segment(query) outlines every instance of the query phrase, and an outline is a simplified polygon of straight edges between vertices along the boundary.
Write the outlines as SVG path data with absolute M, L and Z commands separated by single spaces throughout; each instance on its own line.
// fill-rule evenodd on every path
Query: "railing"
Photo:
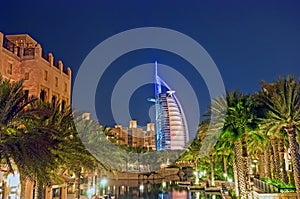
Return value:
M 3 47 L 10 51 L 11 52 L 17 55 L 18 56 L 20 56 L 20 47 L 16 46 L 15 44 L 8 40 L 6 40 L 8 39 L 4 37 L 3 43 Z
M 267 183 L 258 179 L 254 178 L 253 180 L 254 184 L 255 187 L 265 192 L 266 193 L 281 193 L 292 192 L 296 192 L 296 188 L 284 188 L 278 187 L 274 185 Z

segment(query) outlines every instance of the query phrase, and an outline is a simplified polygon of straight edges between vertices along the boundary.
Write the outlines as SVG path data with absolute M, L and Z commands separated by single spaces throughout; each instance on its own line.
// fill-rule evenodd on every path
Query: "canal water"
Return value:
M 108 196 L 109 195 L 114 196 L 110 198 L 123 199 L 221 199 L 221 194 L 217 192 L 215 193 L 210 192 L 206 192 L 202 190 L 189 190 L 188 187 L 181 186 L 175 181 L 153 180 L 144 179 L 140 180 L 108 180 L 107 185 L 100 187 L 100 192 L 102 196 L 104 195 Z

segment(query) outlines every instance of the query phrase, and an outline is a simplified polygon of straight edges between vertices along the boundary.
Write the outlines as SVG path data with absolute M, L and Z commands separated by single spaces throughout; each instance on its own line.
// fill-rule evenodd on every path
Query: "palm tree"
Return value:
M 236 91 L 231 92 L 227 94 L 226 98 L 227 104 L 227 109 L 226 113 L 224 126 L 222 130 L 221 139 L 230 142 L 234 145 L 234 151 L 238 176 L 239 189 L 239 193 L 241 198 L 248 198 L 247 183 L 247 173 L 248 169 L 247 150 L 246 143 L 248 134 L 253 131 L 256 127 L 256 119 L 253 113 L 254 108 L 249 96 L 243 94 Z
M 234 152 L 234 144 L 231 142 L 227 142 L 229 141 L 225 139 L 225 140 L 221 137 L 217 143 L 215 147 L 216 152 L 215 155 L 223 160 L 224 167 L 223 165 L 224 171 L 224 175 L 225 173 L 227 178 L 228 177 L 228 173 L 226 164 L 231 165 L 233 170 L 233 174 L 235 186 L 235 195 L 238 196 L 239 196 L 239 190 L 238 179 L 236 162 L 236 158 Z
M 73 133 L 72 138 L 72 142 L 76 143 L 77 149 L 73 151 L 68 159 L 69 161 L 63 164 L 67 165 L 67 168 L 75 173 L 75 191 L 74 198 L 79 199 L 80 197 L 80 179 L 83 175 L 82 170 L 91 170 L 95 169 L 112 170 L 116 168 L 111 167 L 112 163 L 106 161 L 103 157 L 103 153 L 110 154 L 109 147 L 105 147 L 106 142 L 111 142 L 106 140 L 107 128 L 98 125 L 97 121 L 82 118 L 81 114 L 74 116 L 76 125 L 71 128 Z M 87 150 L 86 145 L 88 148 Z
M 296 140 L 296 135 L 300 125 L 300 83 L 293 77 L 288 76 L 287 78 L 280 78 L 276 81 L 271 84 L 268 84 L 262 81 L 263 90 L 259 94 L 257 99 L 261 102 L 265 109 L 265 116 L 262 120 L 262 128 L 269 132 L 271 132 L 275 135 L 279 134 L 282 131 L 284 131 L 289 141 L 289 147 L 291 151 L 291 154 L 293 166 L 294 176 L 297 193 L 298 198 L 300 198 L 300 163 L 299 146 Z
M 54 157 L 51 153 L 51 149 L 54 143 L 50 136 L 44 133 L 36 127 L 39 122 L 35 117 L 36 113 L 41 111 L 31 107 L 36 100 L 35 98 L 27 99 L 27 95 L 23 91 L 22 81 L 20 81 L 13 83 L 0 77 L 0 141 L 0 160 L 6 163 L 9 172 L 13 172 L 17 170 L 20 174 L 22 189 L 21 195 L 24 199 L 24 187 L 26 179 L 35 180 L 45 183 L 49 182 L 48 174 L 52 167 L 51 163 Z
M 286 172 L 286 168 L 285 164 L 286 165 L 284 156 L 285 152 L 285 143 L 284 136 L 282 135 L 280 136 L 279 149 L 280 156 L 281 168 L 281 179 L 284 183 L 288 184 L 289 183 L 288 179 L 287 170 Z

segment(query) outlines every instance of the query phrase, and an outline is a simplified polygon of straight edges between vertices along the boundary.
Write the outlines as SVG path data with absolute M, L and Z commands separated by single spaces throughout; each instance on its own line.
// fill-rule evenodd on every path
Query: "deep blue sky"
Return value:
M 41 44 L 45 51 L 52 52 L 57 59 L 62 59 L 65 65 L 71 67 L 73 71 L 73 78 L 75 78 L 76 71 L 90 51 L 102 41 L 115 34 L 133 28 L 153 26 L 174 29 L 187 35 L 199 42 L 207 51 L 215 62 L 219 69 L 226 87 L 229 91 L 237 88 L 243 92 L 250 93 L 260 89 L 259 80 L 271 81 L 288 74 L 300 77 L 300 1 L 282 1 L 277 0 L 267 1 L 170 1 L 143 0 L 127 1 L 122 0 L 116 1 L 35 1 L 29 0 L 27 1 L 9 1 L 1 2 L 0 21 L 0 31 L 5 34 L 28 33 Z M 118 72 L 118 65 L 128 65 L 132 66 L 153 61 L 157 59 L 166 64 L 171 65 L 182 61 L 174 57 L 152 51 L 153 57 L 149 56 L 148 52 L 143 51 L 118 59 L 108 75 L 115 76 Z M 146 102 L 140 103 L 144 100 L 133 100 L 136 104 L 131 112 L 136 117 L 144 124 L 149 117 L 143 117 L 143 108 L 148 108 Z M 98 101 L 104 100 L 109 103 L 105 98 L 109 97 L 109 83 L 102 91 L 98 91 L 97 96 Z M 137 91 L 133 99 L 143 98 L 152 96 L 141 88 L 141 92 Z M 103 110 L 102 117 L 108 117 L 103 122 L 112 125 L 109 110 Z M 202 81 L 199 85 L 199 96 L 206 92 Z M 209 101 L 205 101 L 200 107 L 204 108 L 208 105 Z M 96 106 L 101 109 L 102 104 Z

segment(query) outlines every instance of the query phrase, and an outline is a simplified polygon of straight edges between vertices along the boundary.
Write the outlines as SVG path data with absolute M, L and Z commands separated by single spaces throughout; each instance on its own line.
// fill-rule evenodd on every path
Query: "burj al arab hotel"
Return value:
M 188 139 L 188 128 L 185 116 L 182 107 L 177 98 L 174 91 L 163 79 L 158 76 L 157 66 L 157 62 L 155 62 L 155 99 L 149 100 L 155 103 L 155 112 L 156 144 L 156 150 L 160 151 L 165 150 L 184 150 L 186 146 Z M 164 93 L 162 87 L 163 85 L 166 91 Z

